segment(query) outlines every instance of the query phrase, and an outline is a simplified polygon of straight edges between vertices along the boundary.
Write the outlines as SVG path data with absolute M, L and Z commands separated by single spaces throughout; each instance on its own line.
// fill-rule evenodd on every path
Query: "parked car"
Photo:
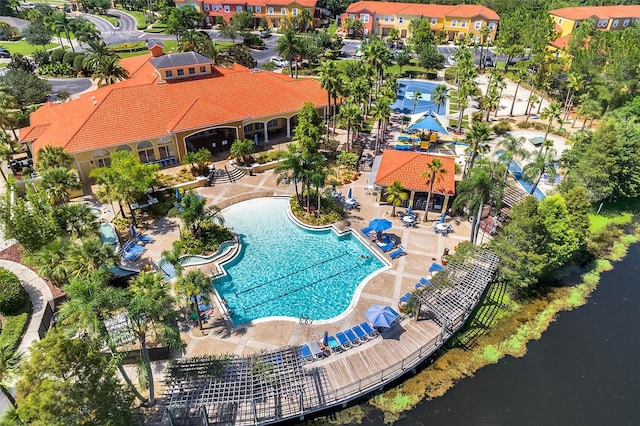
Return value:
M 493 67 L 495 66 L 493 60 L 493 58 L 489 56 L 488 55 L 485 59 L 485 67 Z
M 271 37 L 272 35 L 271 31 L 269 30 L 264 30 L 260 32 L 260 37 L 265 39 Z
M 289 62 L 283 58 L 281 57 L 271 57 L 270 61 L 276 65 L 278 67 L 287 67 L 289 66 Z
M 0 58 L 11 58 L 11 55 L 9 51 L 4 48 L 0 48 Z

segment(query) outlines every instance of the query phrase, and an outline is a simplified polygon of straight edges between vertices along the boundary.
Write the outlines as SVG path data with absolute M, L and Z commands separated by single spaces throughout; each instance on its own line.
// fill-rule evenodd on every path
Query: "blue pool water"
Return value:
M 432 100 L 432 93 L 437 84 L 420 80 L 406 79 L 400 79 L 398 82 L 398 92 L 396 101 L 390 106 L 395 113 L 410 114 L 414 113 L 413 108 L 414 108 L 413 97 L 416 91 L 420 91 L 421 95 L 420 99 L 416 104 L 415 114 L 428 111 L 432 111 L 437 114 L 445 114 L 448 101 L 443 105 L 435 105 Z
M 242 248 L 238 256 L 224 266 L 227 276 L 215 280 L 214 285 L 221 297 L 225 298 L 235 324 L 272 316 L 284 316 L 296 318 L 306 316 L 314 320 L 326 320 L 339 315 L 349 306 L 358 285 L 369 275 L 385 265 L 354 236 L 349 233 L 338 237 L 332 230 L 312 231 L 301 228 L 285 216 L 289 200 L 285 198 L 263 198 L 243 202 L 232 206 L 222 212 L 226 225 L 239 234 L 242 241 Z
M 522 169 L 518 163 L 514 161 L 512 161 L 509 167 L 510 172 L 527 193 L 531 193 L 530 192 L 533 186 L 533 183 L 528 182 L 522 178 Z M 533 195 L 536 199 L 541 200 L 545 197 L 545 194 L 537 187 Z

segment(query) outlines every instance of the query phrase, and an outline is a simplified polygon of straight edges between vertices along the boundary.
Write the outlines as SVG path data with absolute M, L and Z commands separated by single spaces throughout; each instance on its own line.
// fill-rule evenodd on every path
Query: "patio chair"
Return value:
M 424 286 L 426 286 L 430 285 L 430 281 L 426 278 L 425 277 L 421 277 L 419 281 L 419 283 L 423 285 Z
M 399 298 L 399 300 L 400 302 L 407 303 L 409 302 L 412 296 L 411 293 L 408 292 Z M 416 285 L 417 287 L 417 284 Z
M 361 344 L 362 343 L 359 339 L 351 329 L 347 329 L 343 331 L 343 332 L 353 347 Z
M 364 331 L 360 325 L 355 325 L 357 326 L 353 326 L 351 330 L 353 331 L 360 341 L 360 342 L 364 342 L 368 340 L 369 340 L 369 338 L 368 334 Z
M 345 350 L 336 339 L 334 336 L 328 336 L 327 341 L 327 343 L 331 351 L 338 353 L 341 352 Z
M 360 326 L 365 333 L 371 338 L 375 338 L 379 335 L 378 331 L 373 328 L 369 323 L 365 321 L 360 324 Z
M 387 235 L 386 234 L 383 238 L 379 239 L 377 243 L 376 244 L 383 252 L 387 252 L 395 247 L 395 240 Z
M 405 252 L 403 246 L 397 246 L 399 247 L 395 250 L 389 253 L 389 257 L 392 259 L 395 259 L 405 254 Z
M 346 335 L 343 332 L 339 332 L 335 334 L 338 341 L 342 348 L 346 350 L 352 347 L 352 346 L 349 340 Z
M 305 362 L 310 362 L 314 361 L 315 358 L 314 358 L 308 345 L 306 344 L 301 345 L 303 346 L 298 347 L 297 356 L 298 360 Z
M 362 228 L 361 231 L 367 238 L 370 238 L 370 234 L 373 230 L 369 227 L 364 227 L 366 228 Z

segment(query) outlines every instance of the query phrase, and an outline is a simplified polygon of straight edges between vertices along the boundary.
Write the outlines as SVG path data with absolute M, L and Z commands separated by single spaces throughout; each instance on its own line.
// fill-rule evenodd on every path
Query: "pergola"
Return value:
M 442 336 L 445 340 L 461 327 L 479 301 L 487 286 L 492 280 L 498 265 L 499 257 L 490 251 L 483 250 L 472 254 L 463 260 L 453 260 L 448 263 L 444 271 L 439 272 L 433 278 L 430 285 L 423 288 L 417 295 L 417 320 L 422 315 L 432 317 L 442 328 Z
M 170 363 L 165 380 L 165 392 L 166 406 L 173 425 L 203 424 L 208 425 L 221 424 L 250 425 L 270 422 L 302 415 L 307 407 L 316 408 L 325 404 L 325 395 L 332 392 L 321 368 L 303 368 L 303 362 L 299 359 L 296 347 L 287 347 L 273 352 L 258 353 L 249 358 L 237 358 L 231 355 L 222 357 L 208 356 L 175 360 Z

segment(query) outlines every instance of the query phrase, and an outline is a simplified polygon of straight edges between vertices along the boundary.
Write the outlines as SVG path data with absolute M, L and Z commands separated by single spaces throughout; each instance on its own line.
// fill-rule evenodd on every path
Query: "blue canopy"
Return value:
M 446 128 L 442 125 L 440 121 L 433 112 L 430 111 L 424 115 L 424 116 L 414 123 L 409 126 L 408 129 L 417 130 L 429 130 L 444 134 L 448 134 Z
M 371 305 L 371 306 L 365 314 L 365 315 L 374 327 L 389 328 L 393 323 L 399 316 L 399 314 L 389 306 Z
M 352 198 L 352 188 L 350 187 L 348 191 L 347 198 Z
M 383 218 L 379 218 L 377 219 L 371 220 L 369 223 L 369 228 L 374 231 L 380 232 L 391 228 L 392 226 L 392 222 L 387 219 Z

